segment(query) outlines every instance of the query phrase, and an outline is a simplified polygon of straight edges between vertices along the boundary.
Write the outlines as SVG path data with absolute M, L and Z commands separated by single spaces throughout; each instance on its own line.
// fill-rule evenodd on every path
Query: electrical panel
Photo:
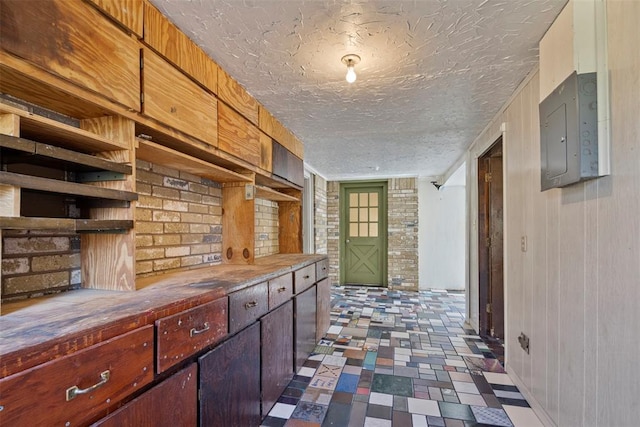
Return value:
M 594 178 L 599 177 L 598 156 L 598 130 L 596 73 L 577 74 L 575 71 L 539 104 L 540 121 L 541 167 L 541 191 L 564 186 Z

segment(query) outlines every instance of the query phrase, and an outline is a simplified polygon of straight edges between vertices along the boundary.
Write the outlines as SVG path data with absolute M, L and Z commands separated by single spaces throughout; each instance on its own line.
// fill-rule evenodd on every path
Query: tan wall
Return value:
M 315 188 L 314 193 L 314 211 L 315 249 L 315 253 L 322 254 L 327 254 L 328 248 L 327 200 L 327 183 L 325 179 L 315 174 L 314 179 L 314 184 Z
M 633 426 L 640 417 L 640 371 L 634 368 L 640 347 L 636 338 L 640 317 L 640 51 L 640 1 L 607 1 L 611 103 L 611 176 L 544 192 L 540 191 L 539 115 L 539 73 L 524 86 L 503 113 L 499 114 L 470 150 L 467 163 L 471 176 L 476 176 L 475 158 L 501 134 L 500 127 L 504 122 L 505 184 L 505 276 L 507 369 L 525 387 L 524 391 L 534 398 L 534 406 L 542 408 L 551 421 L 560 426 Z M 471 321 L 477 323 L 477 246 L 473 207 L 477 205 L 476 193 L 471 191 L 468 198 L 471 207 L 470 230 L 470 287 Z M 521 330 L 531 338 L 531 353 L 527 354 L 518 346 L 517 337 Z M 528 236 L 528 251 L 522 252 L 520 246 L 521 236 Z
M 390 288 L 401 289 L 418 290 L 418 194 L 416 178 L 398 178 L 389 180 L 388 191 L 388 282 Z
M 220 184 L 184 172 L 137 160 L 137 190 L 139 197 L 136 208 L 136 275 L 164 272 L 168 270 L 221 263 L 222 219 L 222 201 Z
M 255 257 L 258 258 L 279 253 L 278 227 L 279 223 L 278 212 L 278 203 L 276 202 L 260 199 L 255 199 Z

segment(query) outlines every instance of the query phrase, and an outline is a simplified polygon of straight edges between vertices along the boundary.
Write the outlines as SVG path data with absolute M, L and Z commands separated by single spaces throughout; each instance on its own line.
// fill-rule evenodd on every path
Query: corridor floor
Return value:
M 332 295 L 331 327 L 262 423 L 265 427 L 313 427 L 317 426 L 358 427 L 426 427 L 500 426 L 529 427 L 542 425 L 492 352 L 473 331 L 463 329 L 465 304 L 464 294 L 441 291 L 416 292 L 390 291 L 385 288 L 333 287 Z

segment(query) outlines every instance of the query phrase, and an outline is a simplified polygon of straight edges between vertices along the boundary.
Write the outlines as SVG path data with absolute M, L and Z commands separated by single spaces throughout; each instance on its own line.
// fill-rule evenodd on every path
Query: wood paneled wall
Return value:
M 640 32 L 640 2 L 608 0 L 607 8 L 609 62 L 611 85 L 611 175 L 560 189 L 540 192 L 540 164 L 538 103 L 541 83 L 537 71 L 521 88 L 512 100 L 476 141 L 467 155 L 468 174 L 475 177 L 477 157 L 502 133 L 501 127 L 504 122 L 505 182 L 505 269 L 507 370 L 525 388 L 524 392 L 534 399 L 534 407 L 542 408 L 550 420 L 560 426 L 633 426 L 640 417 L 640 371 L 635 367 L 640 344 L 636 336 L 640 318 L 640 118 Z M 472 238 L 476 232 L 477 191 L 469 185 L 468 195 L 470 226 L 470 322 L 477 324 L 477 239 Z M 521 331 L 531 338 L 531 353 L 527 354 L 518 346 L 517 337 Z M 528 236 L 528 250 L 522 253 L 520 245 L 521 236 Z

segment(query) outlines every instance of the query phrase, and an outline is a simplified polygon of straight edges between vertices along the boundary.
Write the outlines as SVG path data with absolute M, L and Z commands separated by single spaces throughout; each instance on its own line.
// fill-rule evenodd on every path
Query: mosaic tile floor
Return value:
M 428 427 L 504 426 L 527 427 L 542 425 L 487 345 L 472 331 L 463 329 L 465 304 L 464 294 L 431 291 L 425 292 L 389 291 L 383 288 L 333 287 L 332 295 L 331 327 L 262 423 L 266 427 L 317 427 L 321 426 L 356 427 Z

